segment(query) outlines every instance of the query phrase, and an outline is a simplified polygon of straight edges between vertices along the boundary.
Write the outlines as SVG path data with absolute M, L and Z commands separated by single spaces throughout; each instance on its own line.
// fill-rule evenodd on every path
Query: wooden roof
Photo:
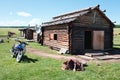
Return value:
M 34 27 L 30 27 L 19 29 L 19 31 L 23 31 L 29 29 L 35 31 L 35 27 L 33 26 Z
M 77 11 L 65 14 L 54 17 L 53 18 L 52 20 L 48 22 L 42 23 L 42 27 L 54 25 L 60 24 L 69 23 L 75 20 L 80 16 L 82 16 L 88 13 L 92 10 L 97 9 L 105 19 L 109 22 L 110 22 L 110 24 L 114 25 L 106 15 L 99 9 L 99 5 L 96 6 L 92 7 L 91 7 Z

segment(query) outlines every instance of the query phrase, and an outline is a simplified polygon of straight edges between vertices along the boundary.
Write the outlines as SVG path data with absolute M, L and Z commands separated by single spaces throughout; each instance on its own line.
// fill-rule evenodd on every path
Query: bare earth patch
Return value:
M 59 60 L 66 60 L 71 59 L 75 59 L 79 60 L 79 61 L 84 63 L 85 62 L 89 60 L 84 60 L 76 56 L 72 56 L 71 54 L 71 56 L 67 56 L 58 54 L 53 54 L 45 53 L 39 50 L 29 47 L 27 47 L 27 52 L 32 53 L 30 54 L 35 54 L 41 57 L 47 57 Z
M 95 57 L 90 57 L 82 55 L 73 55 L 69 56 L 71 55 L 67 56 L 58 54 L 51 54 L 43 52 L 40 50 L 35 49 L 30 47 L 27 47 L 27 52 L 31 53 L 29 54 L 34 54 L 40 56 L 40 57 L 44 57 L 48 58 L 46 57 L 51 58 L 59 60 L 63 60 L 74 59 L 80 60 L 79 61 L 84 63 L 85 62 L 93 61 L 94 62 L 119 62 L 120 60 L 120 55 L 109 55 L 111 56 L 107 55 L 107 58 L 112 58 L 107 60 L 107 59 L 100 60 Z M 103 56 L 98 56 L 101 58 L 105 58 L 106 56 L 101 57 Z M 116 59 L 111 59 L 113 58 L 118 58 Z

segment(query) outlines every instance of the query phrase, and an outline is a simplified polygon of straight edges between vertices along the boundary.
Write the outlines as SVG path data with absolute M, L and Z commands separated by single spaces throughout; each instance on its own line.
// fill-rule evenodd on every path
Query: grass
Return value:
M 112 63 L 105 62 L 101 63 L 101 66 L 97 66 L 95 62 L 89 62 L 87 67 L 85 67 L 85 71 L 81 72 L 65 71 L 61 70 L 61 65 L 63 62 L 63 60 L 54 60 L 54 59 L 38 57 L 38 56 L 27 53 L 25 54 L 24 59 L 20 62 L 22 63 L 17 63 L 15 58 L 12 58 L 9 51 L 11 47 L 14 43 L 14 41 L 10 40 L 10 43 L 5 42 L 5 43 L 0 44 L 0 80 L 49 80 L 47 79 L 52 80 L 120 80 L 120 75 L 119 77 L 120 71 L 120 61 L 116 62 L 110 62 Z M 32 46 L 37 49 L 39 49 L 43 51 L 48 51 L 46 52 L 54 53 L 54 51 L 49 49 L 47 48 L 49 47 L 43 47 L 39 45 L 41 44 L 33 43 L 29 43 L 28 47 L 29 46 Z M 115 37 L 115 44 L 119 43 L 120 42 L 116 41 L 120 39 L 117 35 L 117 37 Z
M 120 32 L 120 28 L 114 28 L 114 34 L 119 34 Z
M 120 80 L 120 75 L 119 77 L 120 71 L 120 62 L 112 63 L 104 63 L 100 64 L 103 66 L 95 66 L 97 65 L 93 62 L 88 63 L 88 67 L 85 67 L 86 70 L 82 72 L 65 71 L 61 70 L 61 65 L 63 61 L 51 59 L 49 58 L 45 58 L 39 57 L 28 53 L 24 54 L 26 55 L 26 59 L 22 59 L 24 60 L 20 63 L 17 63 L 15 59 L 10 56 L 9 50 L 11 47 L 13 43 L 13 41 L 12 41 L 8 44 L 9 43 L 4 43 L 0 44 L 0 76 L 0 80 L 49 80 L 47 79 L 52 80 Z
M 119 48 L 120 48 L 120 37 L 119 32 L 120 34 L 120 28 L 115 28 L 114 31 L 114 47 Z M 115 35 L 116 34 L 118 35 Z
M 43 52 L 47 53 L 56 54 L 57 52 L 57 51 L 49 49 L 49 47 L 45 46 L 40 46 L 42 45 L 34 42 L 31 43 L 29 43 L 29 46 L 36 49 L 41 50 Z
M 7 35 L 8 30 L 9 31 L 13 32 L 17 34 L 19 34 L 19 33 L 18 29 L 20 28 L 0 28 L 0 35 Z

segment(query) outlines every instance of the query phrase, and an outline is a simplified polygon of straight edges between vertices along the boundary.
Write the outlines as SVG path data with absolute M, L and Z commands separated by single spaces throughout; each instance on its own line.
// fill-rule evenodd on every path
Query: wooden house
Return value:
M 83 51 L 88 50 L 100 50 L 111 49 L 113 46 L 113 29 L 114 25 L 109 18 L 105 15 L 103 11 L 100 10 L 99 5 L 96 6 L 92 7 L 91 7 L 81 10 L 65 14 L 54 17 L 53 18 L 51 21 L 43 23 L 42 26 L 42 44 L 50 47 L 54 49 L 59 50 L 62 48 L 68 49 L 70 54 L 82 54 Z
M 37 35 L 35 31 L 35 27 L 33 26 L 34 27 L 22 28 L 24 29 L 19 29 L 20 33 L 20 36 L 26 38 L 24 39 L 33 40 L 37 40 Z

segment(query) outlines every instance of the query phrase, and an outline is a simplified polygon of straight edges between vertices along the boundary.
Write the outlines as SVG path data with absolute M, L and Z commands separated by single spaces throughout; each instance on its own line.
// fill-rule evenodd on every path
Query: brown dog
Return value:
M 63 62 L 62 66 L 62 70 L 67 70 L 80 71 L 84 71 L 85 69 L 84 68 L 84 64 L 83 64 L 77 60 L 73 59 L 69 59 L 71 60 L 68 60 L 64 62 Z

